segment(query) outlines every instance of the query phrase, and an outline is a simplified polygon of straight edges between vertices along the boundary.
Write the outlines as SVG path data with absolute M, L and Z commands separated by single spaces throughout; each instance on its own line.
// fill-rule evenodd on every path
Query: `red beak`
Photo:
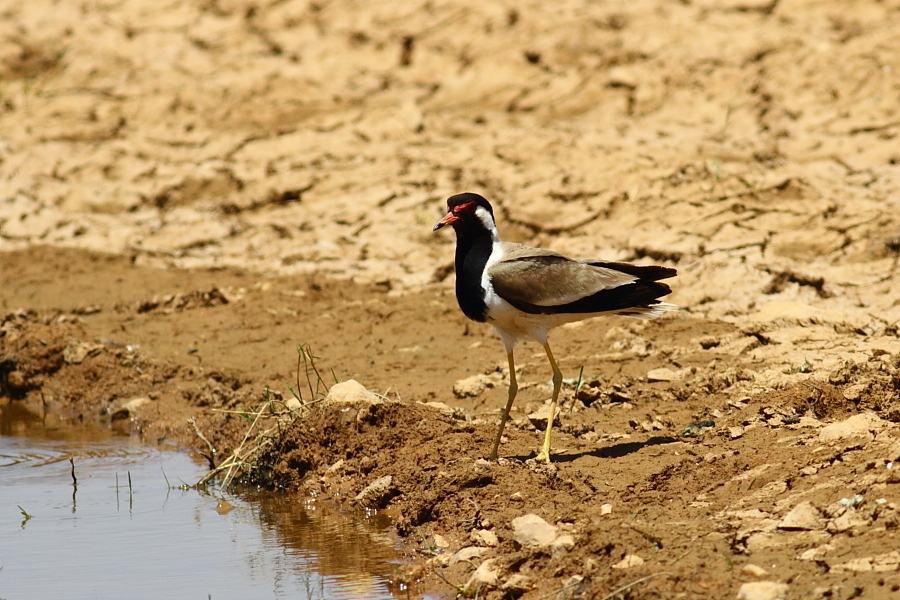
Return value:
M 453 212 L 449 212 L 434 226 L 433 231 L 436 231 L 444 227 L 444 226 L 451 225 L 457 221 L 459 221 L 459 217 L 452 213 Z

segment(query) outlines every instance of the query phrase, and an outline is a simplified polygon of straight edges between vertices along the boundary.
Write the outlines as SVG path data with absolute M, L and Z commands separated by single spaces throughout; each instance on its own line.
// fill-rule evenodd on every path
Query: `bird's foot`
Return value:
M 537 461 L 541 461 L 545 462 L 549 464 L 551 462 L 550 458 L 549 449 L 542 449 L 535 459 Z

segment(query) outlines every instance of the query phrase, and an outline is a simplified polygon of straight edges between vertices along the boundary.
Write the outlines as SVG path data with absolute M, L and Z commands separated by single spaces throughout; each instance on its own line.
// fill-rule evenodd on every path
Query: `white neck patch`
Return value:
M 488 230 L 491 234 L 492 242 L 499 242 L 499 234 L 493 218 L 490 213 L 483 206 L 477 206 L 474 214 L 480 219 L 486 230 Z

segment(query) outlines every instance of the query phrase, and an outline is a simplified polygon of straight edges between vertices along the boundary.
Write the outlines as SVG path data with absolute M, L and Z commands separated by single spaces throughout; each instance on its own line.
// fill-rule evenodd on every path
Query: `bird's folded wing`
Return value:
M 573 260 L 551 251 L 526 247 L 510 243 L 506 248 L 506 257 L 488 270 L 493 290 L 501 297 L 514 304 L 523 303 L 540 307 L 550 307 L 567 305 L 600 292 L 637 281 L 639 277 L 614 268 L 595 266 L 585 262 Z

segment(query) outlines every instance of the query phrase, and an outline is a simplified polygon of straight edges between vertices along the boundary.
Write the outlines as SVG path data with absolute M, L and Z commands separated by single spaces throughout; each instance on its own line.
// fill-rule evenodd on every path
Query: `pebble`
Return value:
M 851 498 L 843 498 L 839 501 L 839 505 L 843 507 L 850 508 L 856 508 L 862 505 L 865 501 L 864 496 L 859 493 Z
M 458 419 L 464 419 L 465 417 L 464 411 L 457 408 L 453 408 L 442 402 L 434 401 L 424 402 L 424 405 L 436 410 L 445 416 Z
M 344 459 L 340 459 L 334 463 L 327 468 L 325 472 L 326 475 L 330 475 L 340 471 L 343 467 L 345 463 Z
M 800 503 L 788 512 L 778 525 L 778 529 L 793 530 L 815 530 L 824 528 L 824 523 L 820 513 L 809 501 Z
M 575 538 L 570 534 L 559 535 L 550 545 L 551 556 L 557 558 L 563 555 L 575 546 Z
M 508 578 L 502 585 L 503 589 L 512 593 L 517 596 L 522 594 L 530 589 L 531 585 L 531 582 L 529 577 L 521 573 L 515 573 Z
M 476 397 L 480 395 L 489 385 L 493 386 L 493 381 L 488 375 L 482 374 L 478 374 L 456 381 L 453 387 L 453 393 L 457 398 Z
M 480 473 L 489 472 L 491 469 L 491 463 L 485 459 L 479 458 L 474 461 L 473 465 L 473 469 L 476 473 Z
M 145 404 L 146 404 L 152 401 L 147 397 L 138 397 L 130 400 L 121 405 L 112 415 L 112 419 L 114 420 L 132 417 L 137 409 Z
M 528 514 L 512 520 L 513 535 L 513 539 L 523 547 L 532 548 L 543 548 L 548 546 L 553 543 L 557 536 L 557 528 L 535 514 Z
M 66 363 L 71 364 L 79 364 L 85 360 L 88 356 L 98 353 L 104 349 L 103 344 L 80 342 L 76 342 L 72 341 L 67 345 L 63 351 L 63 358 Z
M 715 422 L 711 420 L 701 421 L 702 422 L 693 423 L 684 428 L 681 435 L 682 437 L 693 438 L 698 437 L 715 428 Z
M 611 504 L 607 503 L 602 505 L 601 504 L 600 511 L 601 516 L 610 514 L 612 512 L 613 508 Z
M 367 503 L 380 504 L 389 499 L 393 492 L 392 479 L 392 475 L 386 475 L 375 480 L 363 489 L 354 499 L 357 502 L 363 502 Z
M 627 569 L 643 565 L 645 561 L 639 556 L 634 554 L 630 554 L 625 556 L 622 560 L 612 566 L 612 568 L 617 569 Z
M 528 419 L 535 428 L 543 430 L 547 429 L 547 424 L 550 414 L 550 404 L 546 404 L 541 406 L 538 410 L 528 415 Z M 560 425 L 559 416 L 559 412 L 558 410 L 554 417 L 554 425 Z
M 326 398 L 326 404 L 354 404 L 361 403 L 373 405 L 383 403 L 382 399 L 372 392 L 371 392 L 354 379 L 349 380 L 335 384 L 330 389 Z
M 467 597 L 480 597 L 486 588 L 495 587 L 498 585 L 499 575 L 499 568 L 495 563 L 495 559 L 487 559 L 475 570 L 463 588 L 463 595 Z
M 765 577 L 768 573 L 766 570 L 759 566 L 754 564 L 746 564 L 742 569 L 742 573 L 759 579 Z
M 679 374 L 671 369 L 663 367 L 661 368 L 653 369 L 647 372 L 647 382 L 669 382 L 678 380 L 681 378 Z
M 820 560 L 830 551 L 834 549 L 834 546 L 826 543 L 820 546 L 806 550 L 798 558 L 799 560 L 814 561 Z
M 784 600 L 790 587 L 786 584 L 770 581 L 760 581 L 758 582 L 751 582 L 742 584 L 737 595 L 737 600 Z
M 480 546 L 489 547 L 495 547 L 499 545 L 499 537 L 493 532 L 486 529 L 479 530 L 475 530 L 471 532 L 470 537 L 472 541 Z
M 451 566 L 461 561 L 471 561 L 472 559 L 481 557 L 488 548 L 474 546 L 470 546 L 459 550 L 449 559 L 449 565 Z
M 870 385 L 866 383 L 862 383 L 860 384 L 855 384 L 847 386 L 842 390 L 842 394 L 846 400 L 853 401 L 859 400 L 862 394 Z
M 584 577 L 580 575 L 572 575 L 562 587 L 556 595 L 556 600 L 572 600 L 583 597 L 585 585 L 584 584 Z

